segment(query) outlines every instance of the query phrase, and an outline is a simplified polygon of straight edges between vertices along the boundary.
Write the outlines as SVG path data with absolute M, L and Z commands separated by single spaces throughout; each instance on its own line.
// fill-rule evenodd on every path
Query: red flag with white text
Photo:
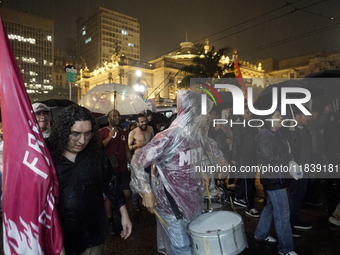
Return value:
M 57 178 L 50 154 L 41 133 L 31 106 L 21 74 L 8 38 L 6 34 L 0 16 L 0 91 L 2 120 L 3 124 L 4 144 L 3 159 L 4 163 L 3 172 L 2 200 L 3 212 L 3 247 L 5 254 L 60 254 L 63 243 L 61 226 L 57 212 L 56 203 L 58 196 L 58 185 Z
M 241 73 L 241 71 L 238 65 L 237 61 L 234 56 L 233 58 L 234 66 L 234 68 L 235 76 L 240 84 L 243 92 L 244 94 L 245 99 L 247 99 L 247 88 Z

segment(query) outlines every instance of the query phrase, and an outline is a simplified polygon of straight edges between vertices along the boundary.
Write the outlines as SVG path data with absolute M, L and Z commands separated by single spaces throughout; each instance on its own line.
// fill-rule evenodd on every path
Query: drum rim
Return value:
M 241 216 L 238 213 L 229 211 L 218 210 L 216 211 L 208 211 L 204 213 L 201 214 L 189 223 L 187 227 L 188 231 L 191 232 L 201 234 L 209 234 L 205 232 L 198 232 L 195 230 L 191 230 L 190 227 L 192 223 L 196 220 L 198 220 L 201 216 L 204 217 L 209 217 L 206 215 L 213 214 L 227 214 L 235 216 L 240 220 L 237 224 L 234 225 L 235 228 L 239 226 L 240 224 L 241 226 L 243 225 L 243 221 Z M 223 233 L 224 231 L 228 231 L 232 228 L 228 228 L 230 229 L 223 230 L 219 233 Z

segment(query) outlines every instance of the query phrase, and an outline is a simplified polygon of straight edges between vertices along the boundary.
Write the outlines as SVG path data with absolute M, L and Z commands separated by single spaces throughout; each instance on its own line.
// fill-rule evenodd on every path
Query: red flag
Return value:
M 0 18 L 0 87 L 1 109 L 3 125 L 4 143 L 3 159 L 4 163 L 3 172 L 3 192 L 2 196 L 3 216 L 3 247 L 5 254 L 59 254 L 63 246 L 62 233 L 59 218 L 57 214 L 56 202 L 58 198 L 58 184 L 55 170 L 49 153 L 32 109 L 20 71 Z
M 244 94 L 245 99 L 247 99 L 247 88 L 243 79 L 240 68 L 239 67 L 235 58 L 235 56 L 233 56 L 234 68 L 235 76 L 238 80 L 238 81 L 240 84 Z

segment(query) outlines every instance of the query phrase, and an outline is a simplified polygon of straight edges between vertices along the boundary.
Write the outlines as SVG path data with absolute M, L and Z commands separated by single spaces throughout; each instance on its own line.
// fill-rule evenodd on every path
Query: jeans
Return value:
M 263 240 L 269 236 L 272 220 L 274 220 L 275 227 L 278 240 L 278 251 L 282 253 L 287 253 L 294 250 L 292 231 L 290 223 L 290 215 L 288 199 L 286 189 L 280 189 L 278 190 L 266 190 L 267 194 L 267 203 L 264 208 L 261 214 L 259 222 L 256 229 L 255 234 L 256 238 Z
M 189 236 L 185 229 L 187 224 L 186 220 L 177 220 L 175 216 L 165 213 L 158 211 L 159 214 L 169 227 L 165 228 L 162 224 L 160 224 L 161 228 L 156 231 L 164 231 L 166 237 L 162 238 L 165 243 L 166 244 L 162 244 L 166 247 L 166 254 L 173 255 L 192 255 L 191 246 L 191 241 Z M 158 238 L 164 235 L 157 233 Z
M 240 184 L 238 188 L 238 191 L 236 197 L 238 199 L 245 199 L 245 200 L 247 204 L 247 210 L 253 209 L 255 205 L 254 200 L 256 190 L 255 187 L 255 179 L 251 178 L 245 178 L 240 180 Z
M 302 205 L 306 194 L 308 179 L 301 178 L 303 179 L 296 180 L 292 180 L 290 185 L 289 188 L 289 199 L 290 217 L 290 221 L 292 226 L 299 224 L 299 216 Z

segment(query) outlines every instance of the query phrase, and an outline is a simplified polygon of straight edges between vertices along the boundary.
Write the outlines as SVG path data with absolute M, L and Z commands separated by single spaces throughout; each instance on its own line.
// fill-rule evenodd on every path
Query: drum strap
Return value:
M 165 193 L 170 203 L 172 210 L 175 215 L 176 219 L 178 220 L 183 218 L 183 216 L 179 209 L 177 204 L 176 203 L 174 199 L 171 195 L 167 190 L 164 185 L 163 185 Z

